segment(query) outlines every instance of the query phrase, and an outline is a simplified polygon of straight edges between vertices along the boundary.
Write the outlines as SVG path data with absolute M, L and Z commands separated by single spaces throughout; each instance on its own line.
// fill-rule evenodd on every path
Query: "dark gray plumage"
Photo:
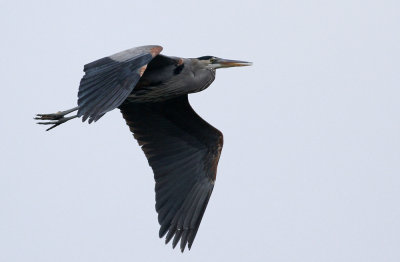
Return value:
M 247 62 L 230 60 L 207 56 L 196 58 L 180 58 L 160 55 L 162 46 L 144 46 L 127 50 L 95 61 L 84 66 L 85 74 L 81 80 L 78 95 L 78 106 L 72 109 L 52 114 L 38 114 L 36 120 L 51 120 L 40 124 L 52 124 L 49 130 L 73 118 L 82 117 L 83 122 L 88 119 L 90 123 L 99 119 L 106 113 L 116 108 L 120 109 L 127 124 L 142 148 L 154 173 L 156 184 L 156 209 L 160 226 L 159 237 L 166 236 L 166 244 L 172 239 L 173 248 L 179 241 L 182 253 L 187 244 L 191 248 L 215 183 L 217 167 L 223 144 L 223 134 L 213 127 L 196 114 L 189 103 L 187 94 L 204 90 L 214 81 L 216 68 L 251 65 Z M 77 115 L 66 117 L 64 116 L 77 110 Z
M 186 94 L 166 101 L 154 103 L 139 103 L 134 106 L 127 104 L 121 105 L 121 111 L 134 136 L 142 147 L 153 170 L 156 183 L 156 209 L 158 213 L 158 220 L 161 226 L 159 234 L 161 238 L 169 231 L 166 238 L 168 243 L 175 233 L 174 248 L 179 239 L 178 234 L 182 234 L 181 249 L 183 250 L 188 242 L 191 247 L 206 206 L 214 186 L 217 165 L 223 142 L 222 133 L 201 119 L 190 106 Z
M 85 74 L 81 80 L 78 95 L 78 117 L 82 117 L 83 122 L 89 117 L 89 123 L 96 121 L 107 112 L 116 108 L 126 99 L 133 90 L 143 73 L 147 64 L 157 55 L 161 52 L 162 48 L 158 46 L 147 46 L 127 50 L 108 57 L 103 58 L 88 64 L 84 66 L 84 70 Z

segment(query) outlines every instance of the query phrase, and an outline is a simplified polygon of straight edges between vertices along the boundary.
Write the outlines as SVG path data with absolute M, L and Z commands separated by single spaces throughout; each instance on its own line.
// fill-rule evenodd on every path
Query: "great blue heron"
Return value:
M 77 117 L 82 117 L 82 121 L 96 121 L 109 111 L 119 107 L 128 126 L 144 152 L 153 171 L 155 179 L 156 205 L 160 227 L 159 233 L 160 239 L 166 234 L 166 244 L 174 237 L 173 244 L 174 249 L 180 239 L 180 246 L 182 253 L 187 245 L 191 248 L 213 189 L 216 176 L 217 166 L 223 144 L 223 136 L 221 132 L 202 119 L 191 107 L 188 101 L 188 94 L 204 90 L 215 80 L 215 69 L 221 68 L 252 65 L 248 62 L 222 59 L 212 56 L 205 56 L 197 58 L 183 58 L 160 55 L 163 47 L 153 45 L 133 48 L 98 60 L 85 65 L 84 70 L 85 74 L 80 82 L 77 107 L 64 111 L 51 114 L 38 114 L 35 120 L 50 120 L 39 124 L 52 125 L 48 130 Z M 76 115 L 65 117 L 73 111 L 78 111 Z

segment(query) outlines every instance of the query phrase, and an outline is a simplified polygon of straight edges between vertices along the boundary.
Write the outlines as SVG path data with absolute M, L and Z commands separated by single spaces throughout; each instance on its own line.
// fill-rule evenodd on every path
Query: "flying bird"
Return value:
M 196 58 L 184 58 L 161 55 L 162 46 L 149 45 L 129 49 L 84 65 L 84 75 L 80 82 L 77 107 L 51 114 L 37 114 L 35 120 L 43 120 L 37 124 L 52 125 L 49 130 L 72 119 L 81 117 L 82 121 L 95 122 L 108 112 L 116 108 L 120 110 L 133 135 L 144 152 L 155 177 L 156 209 L 160 226 L 159 238 L 166 236 L 166 244 L 173 238 L 172 245 L 174 249 L 179 242 L 182 253 L 187 245 L 190 250 L 193 243 L 213 189 L 216 177 L 217 167 L 223 144 L 223 136 L 221 132 L 202 119 L 191 107 L 188 100 L 188 94 L 203 91 L 215 80 L 216 69 L 241 66 L 250 66 L 250 62 L 223 59 L 212 56 L 204 56 Z M 66 116 L 76 111 L 76 115 Z

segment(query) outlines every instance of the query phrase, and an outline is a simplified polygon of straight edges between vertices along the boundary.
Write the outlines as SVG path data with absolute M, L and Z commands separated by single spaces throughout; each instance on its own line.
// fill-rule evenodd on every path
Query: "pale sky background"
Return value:
M 1 142 L 0 162 L 0 261 L 49 261 L 240 261 L 337 262 L 400 261 L 400 1 L 310 1 L 232 1 L 21 1 L 1 0 L 0 5 Z M 216 82 L 204 92 L 190 96 L 191 104 L 201 116 L 224 133 L 225 143 L 219 166 L 216 186 L 191 251 L 182 254 L 158 237 L 159 227 L 155 210 L 153 174 L 143 154 L 117 109 L 90 126 L 77 119 L 46 133 L 45 127 L 36 125 L 32 119 L 35 113 L 50 113 L 75 106 L 78 87 L 84 64 L 125 49 L 146 44 L 161 44 L 164 48 L 163 54 L 190 57 L 209 55 L 255 62 L 252 67 L 218 70 Z

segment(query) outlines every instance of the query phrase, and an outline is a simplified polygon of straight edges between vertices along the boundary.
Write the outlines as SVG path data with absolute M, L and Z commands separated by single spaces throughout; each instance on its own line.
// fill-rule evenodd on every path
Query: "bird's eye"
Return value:
M 213 57 L 211 58 L 210 59 L 211 64 L 212 63 L 216 61 L 216 59 L 217 58 Z

